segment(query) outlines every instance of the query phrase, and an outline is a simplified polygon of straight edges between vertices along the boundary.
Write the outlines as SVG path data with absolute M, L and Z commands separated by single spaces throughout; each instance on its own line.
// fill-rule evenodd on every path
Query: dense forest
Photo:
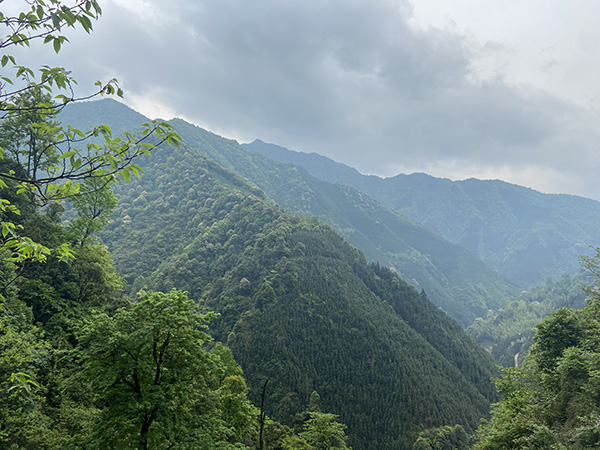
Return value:
M 600 447 L 598 383 L 599 341 L 598 269 L 600 262 L 600 253 L 598 249 L 594 257 L 586 259 L 585 266 L 593 271 L 596 277 L 592 288 L 587 289 L 588 299 L 585 307 L 580 309 L 562 307 L 536 325 L 534 343 L 521 368 L 506 369 L 504 376 L 495 383 L 504 398 L 494 406 L 492 419 L 480 428 L 475 449 L 590 449 Z
M 280 163 L 246 149 L 235 141 L 221 137 L 181 120 L 177 119 L 169 122 L 188 144 L 201 151 L 222 166 L 252 182 L 281 207 L 290 212 L 318 218 L 332 226 L 336 232 L 365 254 L 368 259 L 391 268 L 419 290 L 425 290 L 429 298 L 466 328 L 475 318 L 486 316 L 489 309 L 497 309 L 519 294 L 516 286 L 510 284 L 463 248 L 449 242 L 409 219 L 390 210 L 368 196 L 348 186 L 334 184 L 317 179 L 298 166 Z M 115 129 L 122 129 L 125 123 L 131 129 L 148 120 L 125 106 L 109 99 L 98 102 L 72 105 L 61 113 L 61 119 L 82 128 L 90 126 L 94 120 L 100 120 Z
M 288 211 L 319 218 L 332 225 L 335 231 L 363 252 L 368 259 L 390 267 L 403 279 L 419 289 L 424 289 L 429 298 L 453 317 L 501 364 L 508 367 L 520 363 L 533 341 L 534 325 L 558 307 L 583 305 L 583 296 L 579 287 L 586 280 L 565 275 L 556 279 L 549 278 L 542 284 L 519 289 L 504 280 L 461 247 L 454 245 L 412 221 L 389 210 L 365 194 L 346 185 L 334 184 L 314 178 L 297 165 L 277 163 L 262 155 L 247 151 L 235 141 L 221 137 L 181 120 L 169 121 L 186 141 L 205 154 L 256 184 L 279 205 L 284 205 Z M 81 127 L 88 126 L 92 120 L 102 120 L 121 131 L 126 125 L 132 128 L 148 119 L 123 105 L 111 100 L 98 102 L 77 104 L 63 111 L 60 117 Z M 327 173 L 344 174 L 344 178 L 363 177 L 354 170 L 317 155 L 304 155 L 257 141 L 244 147 L 282 159 L 281 154 L 291 161 L 303 163 L 317 175 L 325 177 Z M 306 163 L 305 159 L 319 162 L 312 165 Z
M 584 306 L 586 296 L 581 287 L 589 285 L 590 281 L 585 276 L 570 277 L 565 274 L 562 278 L 555 280 L 549 279 L 543 284 L 528 289 L 522 292 L 518 298 L 497 310 L 490 310 L 485 318 L 479 318 L 466 329 L 478 342 L 487 349 L 498 363 L 506 367 L 519 366 L 531 347 L 535 333 L 535 325 L 556 310 L 565 307 L 575 307 L 579 308 Z
M 338 413 L 348 426 L 349 443 L 358 448 L 407 448 L 420 428 L 459 424 L 472 431 L 494 394 L 488 379 L 494 374 L 492 360 L 446 315 L 390 271 L 378 265 L 368 264 L 363 255 L 345 243 L 330 227 L 315 220 L 289 215 L 271 203 L 260 190 L 208 159 L 203 153 L 184 144 L 180 149 L 164 148 L 139 163 L 145 174 L 138 180 L 118 186 L 121 209 L 101 235 L 113 252 L 117 267 L 135 291 L 146 286 L 157 290 L 184 289 L 221 315 L 212 328 L 216 338 L 228 344 L 244 369 L 251 388 L 250 397 L 256 402 L 264 378 L 272 379 L 267 411 L 286 424 L 306 405 L 313 389 L 320 393 L 325 409 Z
M 118 218 L 107 219 L 116 203 L 108 185 L 88 179 L 69 201 L 68 221 L 61 221 L 61 204 L 52 202 L 40 209 L 35 197 L 7 183 L 2 194 L 21 214 L 6 210 L 4 219 L 22 230 L 23 235 L 51 248 L 68 243 L 74 254 L 69 258 L 51 252 L 39 261 L 19 261 L 17 256 L 5 255 L 3 359 L 7 361 L 5 376 L 4 437 L 17 448 L 31 446 L 59 448 L 122 448 L 136 442 L 142 448 L 195 442 L 195 448 L 214 448 L 242 442 L 251 445 L 256 429 L 256 411 L 246 398 L 246 384 L 233 356 L 244 368 L 253 402 L 258 405 L 264 380 L 271 380 L 265 401 L 267 413 L 297 431 L 297 441 L 311 441 L 307 434 L 321 416 L 309 411 L 312 391 L 319 392 L 324 410 L 336 413 L 348 427 L 348 443 L 359 448 L 409 448 L 422 429 L 456 424 L 472 432 L 495 396 L 488 379 L 494 374 L 492 359 L 470 339 L 454 321 L 388 269 L 370 263 L 324 223 L 284 213 L 256 188 L 187 145 L 157 149 L 152 156 L 140 156 L 138 168 L 146 173 L 138 180 L 119 185 Z M 5 129 L 30 131 L 11 135 L 16 151 L 5 153 L 3 173 L 27 174 L 14 156 L 34 153 L 31 124 L 53 121 L 51 110 L 34 115 L 17 115 L 7 120 Z M 107 223 L 103 236 L 126 280 L 131 280 L 130 297 L 123 296 L 124 283 L 114 270 L 109 252 L 95 242 L 94 233 Z M 48 164 L 55 153 L 43 145 L 39 160 Z M 233 349 L 211 344 L 208 332 Z M 172 289 L 185 289 L 201 306 L 201 312 L 186 295 Z M 199 406 L 211 402 L 210 412 L 200 413 Z M 50 136 L 36 136 L 36 145 Z
M 547 194 L 497 180 L 482 180 L 472 179 L 457 181 L 433 177 L 424 173 L 402 174 L 388 178 L 363 175 L 354 169 L 319 155 L 291 151 L 282 147 L 257 140 L 245 147 L 279 161 L 297 164 L 318 178 L 330 182 L 348 184 L 394 210 L 409 217 L 453 243 L 461 245 L 512 282 L 527 287 L 544 283 L 548 277 L 558 279 L 565 273 L 576 275 L 579 270 L 579 255 L 591 255 L 589 245 L 600 246 L 600 203 L 594 200 L 570 195 Z
M 135 449 L 302 450 L 580 449 L 600 447 L 599 372 L 600 250 L 581 259 L 587 276 L 554 278 L 521 291 L 466 251 L 398 213 L 430 209 L 429 177 L 417 175 L 422 190 L 410 197 L 405 176 L 390 180 L 402 195 L 377 181 L 317 156 L 284 155 L 309 163 L 325 180 L 296 165 L 275 161 L 183 121 L 152 121 L 114 101 L 79 103 L 54 89 L 73 94 L 75 82 L 66 69 L 42 66 L 38 73 L 3 53 L 0 63 L 7 71 L 0 93 L 0 449 Z M 539 261 L 554 248 L 565 265 L 548 265 L 548 273 L 571 268 L 574 241 L 594 235 L 595 204 L 562 196 L 552 199 L 498 182 L 451 184 L 434 179 L 441 201 L 470 210 L 460 225 L 446 208 L 420 218 L 433 230 L 447 222 L 445 237 L 466 246 L 502 272 L 532 266 L 519 282 L 541 276 Z M 59 53 L 66 39 L 61 30 L 71 26 L 89 32 L 102 11 L 95 0 L 85 0 L 72 7 L 53 1 L 28 3 L 21 15 L 0 17 L 9 32 L 0 49 L 29 45 L 29 40 L 41 40 Z M 580 222 L 569 216 L 574 205 L 590 205 L 590 215 Z M 122 94 L 115 80 L 99 85 L 96 95 Z M 282 153 L 258 141 L 249 147 Z M 330 183 L 340 176 L 348 185 Z M 495 361 L 510 367 L 499 372 Z

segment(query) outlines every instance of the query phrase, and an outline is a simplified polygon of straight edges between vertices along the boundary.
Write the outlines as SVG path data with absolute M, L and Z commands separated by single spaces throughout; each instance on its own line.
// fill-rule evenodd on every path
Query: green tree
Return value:
M 47 443 L 49 422 L 43 412 L 44 400 L 44 387 L 39 384 L 39 374 L 47 368 L 50 352 L 50 344 L 44 340 L 40 329 L 30 324 L 27 308 L 19 301 L 9 296 L 0 306 L 0 448 L 41 448 Z
M 290 435 L 285 438 L 282 443 L 282 450 L 314 450 L 314 447 L 309 444 L 302 438 L 296 435 Z
M 15 105 L 22 110 L 15 113 L 2 121 L 2 133 L 0 137 L 0 145 L 7 157 L 13 159 L 25 169 L 25 178 L 35 180 L 45 171 L 51 169 L 53 165 L 58 164 L 58 151 L 55 144 L 58 136 L 59 123 L 54 120 L 55 112 L 51 109 L 34 108 L 34 106 L 45 105 L 51 106 L 53 103 L 51 94 L 37 87 L 17 94 L 15 98 Z
M 555 369 L 557 361 L 563 354 L 566 349 L 580 345 L 584 338 L 585 328 L 585 324 L 579 311 L 567 308 L 561 308 L 555 312 L 547 319 L 541 322 L 536 325 L 537 332 L 534 338 L 534 345 L 530 351 L 538 366 L 542 371 L 549 372 Z
M 139 169 L 133 162 L 134 158 L 149 151 L 161 142 L 178 143 L 178 137 L 166 123 L 153 121 L 143 125 L 137 138 L 126 132 L 122 138 L 113 137 L 109 127 L 101 125 L 84 132 L 68 126 L 62 128 L 53 119 L 58 111 L 69 103 L 80 99 L 74 95 L 75 81 L 68 70 L 58 67 L 42 66 L 37 70 L 18 64 L 14 56 L 6 52 L 15 46 L 28 46 L 35 41 L 51 44 L 57 53 L 68 39 L 64 33 L 66 28 L 82 27 L 88 34 L 92 29 L 92 21 L 100 17 L 101 9 L 97 0 L 80 0 L 68 5 L 63 0 L 23 0 L 23 10 L 13 16 L 0 10 L 0 24 L 5 28 L 0 34 L 0 49 L 4 52 L 0 59 L 0 65 L 6 71 L 0 79 L 0 159 L 11 158 L 24 167 L 24 171 L 0 170 L 0 188 L 10 187 L 19 191 L 28 191 L 37 203 L 43 204 L 78 195 L 80 182 L 93 177 L 130 179 L 131 175 L 139 175 Z M 49 248 L 34 241 L 22 229 L 3 216 L 0 220 L 0 249 L 9 251 L 12 259 L 19 261 L 30 259 L 44 261 L 51 252 Z M 122 95 L 114 79 L 105 84 L 97 82 L 98 90 L 95 95 L 113 94 Z M 0 213 L 19 213 L 19 209 L 3 196 L 0 200 Z M 66 245 L 60 245 L 53 251 L 65 258 L 72 255 Z M 90 138 L 102 138 L 102 146 L 94 141 Z
M 81 184 L 78 195 L 71 197 L 70 200 L 79 217 L 72 221 L 70 227 L 74 235 L 74 239 L 79 246 L 84 246 L 89 240 L 92 235 L 97 232 L 108 223 L 110 214 L 117 204 L 117 199 L 111 189 L 110 179 L 92 177 L 87 179 Z
M 316 450 L 352 450 L 346 445 L 347 438 L 345 431 L 346 426 L 337 421 L 337 416 L 331 413 L 309 412 L 310 418 L 304 423 L 303 430 L 298 436 L 303 439 L 308 443 Z
M 412 450 L 433 450 L 431 440 L 420 435 L 413 445 Z
M 99 312 L 80 328 L 82 377 L 89 380 L 98 400 L 97 405 L 101 412 L 92 440 L 87 445 L 99 448 L 196 448 L 200 449 L 233 448 L 240 442 L 243 434 L 249 431 L 255 415 L 246 398 L 246 387 L 237 367 L 231 372 L 220 356 L 222 351 L 208 352 L 206 345 L 210 338 L 206 331 L 208 321 L 215 315 L 198 313 L 196 304 L 183 293 L 174 291 L 167 293 L 142 293 L 138 301 L 129 308 L 119 310 L 112 316 Z
M 532 347 L 521 368 L 506 369 L 504 377 L 496 381 L 496 386 L 504 398 L 493 407 L 491 420 L 479 429 L 475 450 L 513 449 L 579 449 L 600 448 L 600 433 L 598 425 L 600 416 L 600 306 L 598 300 L 598 287 L 600 283 L 600 252 L 594 258 L 583 258 L 583 264 L 594 279 L 593 287 L 586 289 L 590 296 L 586 307 L 579 310 L 563 308 L 555 312 L 536 326 L 537 330 Z
M 309 403 L 307 409 L 307 411 L 312 412 L 321 412 L 321 399 L 319 394 L 315 391 L 313 391 L 310 396 Z

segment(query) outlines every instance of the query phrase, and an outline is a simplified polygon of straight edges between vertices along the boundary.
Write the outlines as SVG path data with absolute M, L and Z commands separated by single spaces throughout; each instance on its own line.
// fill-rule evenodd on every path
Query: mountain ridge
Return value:
M 257 159 L 252 152 L 241 152 L 237 142 L 221 138 L 207 131 L 179 119 L 170 122 L 187 142 L 203 151 L 216 161 L 254 183 L 283 208 L 294 213 L 315 216 L 329 224 L 343 237 L 366 254 L 369 259 L 394 268 L 414 285 L 426 290 L 430 298 L 464 326 L 470 324 L 476 317 L 485 316 L 489 308 L 497 308 L 507 299 L 516 294 L 517 290 L 463 248 L 450 243 L 411 219 L 393 212 L 365 194 L 349 186 L 329 183 L 312 176 L 301 167 L 287 163 L 280 165 L 264 157 Z
M 545 194 L 526 187 L 498 180 L 480 180 L 473 178 L 457 181 L 417 173 L 409 175 L 401 174 L 387 178 L 361 174 L 345 165 L 333 161 L 323 156 L 293 151 L 276 145 L 256 140 L 245 147 L 284 162 L 291 161 L 302 166 L 315 176 L 330 182 L 347 184 L 366 193 L 390 208 L 415 220 L 451 242 L 464 247 L 514 283 L 527 286 L 543 282 L 548 277 L 559 277 L 565 272 L 573 274 L 578 270 L 578 256 L 589 253 L 589 246 L 600 246 L 600 201 L 568 194 Z
M 136 290 L 143 287 L 160 290 L 184 289 L 204 306 L 221 314 L 212 324 L 212 334 L 219 340 L 226 342 L 243 368 L 256 404 L 264 378 L 271 379 L 266 411 L 288 424 L 303 410 L 313 389 L 320 393 L 324 407 L 342 417 L 354 447 L 375 450 L 409 448 L 420 428 L 457 422 L 471 431 L 485 414 L 494 394 L 489 378 L 495 373 L 492 359 L 450 317 L 384 267 L 366 261 L 365 257 L 318 219 L 295 216 L 280 209 L 251 184 L 214 162 L 196 148 L 185 143 L 180 149 L 164 148 L 138 161 L 145 172 L 139 180 L 117 186 L 116 193 L 120 200 L 120 211 L 102 233 L 102 239 L 114 253 L 115 265 Z
M 279 163 L 265 156 L 246 149 L 233 140 L 222 137 L 180 119 L 174 119 L 169 122 L 190 145 L 199 149 L 223 167 L 237 173 L 257 186 L 279 205 L 290 212 L 317 217 L 329 224 L 342 236 L 362 251 L 372 261 L 376 261 L 393 268 L 405 279 L 415 286 L 426 291 L 429 297 L 465 327 L 478 317 L 485 317 L 489 308 L 496 308 L 515 295 L 518 289 L 508 283 L 461 247 L 450 243 L 405 216 L 401 216 L 384 207 L 366 195 L 352 188 L 325 182 L 311 175 L 302 167 L 286 163 Z M 109 103 L 110 113 L 103 117 L 108 124 L 118 121 L 121 127 L 128 126 L 133 130 L 138 124 L 128 121 L 132 116 L 125 105 L 113 101 Z M 78 105 L 65 109 L 67 119 L 79 120 L 76 125 L 83 125 L 82 120 L 83 115 L 75 113 Z M 100 114 L 106 100 L 98 102 L 96 114 Z

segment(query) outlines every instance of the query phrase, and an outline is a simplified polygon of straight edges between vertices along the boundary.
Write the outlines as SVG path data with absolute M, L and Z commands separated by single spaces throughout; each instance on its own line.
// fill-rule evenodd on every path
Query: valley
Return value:
M 272 274 L 265 285 L 259 268 L 243 261 L 241 268 L 226 254 L 236 248 L 244 251 L 245 258 L 260 260 L 258 256 L 248 256 L 267 223 L 248 225 L 258 235 L 238 234 L 236 220 L 249 221 L 257 206 L 249 206 L 249 198 L 255 196 L 263 202 L 269 199 L 289 212 L 320 219 L 361 251 L 368 260 L 390 268 L 395 275 L 411 284 L 425 300 L 425 295 L 468 330 L 498 361 L 507 366 L 518 365 L 533 343 L 534 325 L 560 306 L 582 306 L 584 297 L 578 286 L 585 280 L 567 277 L 560 283 L 549 280 L 537 287 L 531 286 L 535 277 L 520 285 L 508 281 L 464 248 L 448 241 L 406 215 L 407 209 L 394 211 L 358 189 L 388 181 L 365 176 L 316 155 L 307 155 L 318 162 L 295 165 L 306 156 L 256 142 L 245 149 L 236 142 L 213 134 L 181 120 L 169 121 L 185 142 L 182 149 L 166 149 L 142 160 L 141 167 L 145 173 L 139 181 L 119 185 L 116 190 L 120 206 L 110 225 L 103 230 L 102 237 L 115 256 L 116 267 L 128 282 L 131 292 L 147 287 L 164 291 L 172 288 L 185 289 L 193 298 L 204 299 L 208 308 L 228 312 L 215 325 L 216 336 L 231 346 L 237 359 L 246 370 L 255 396 L 263 377 L 278 379 L 275 374 L 255 365 L 254 357 L 246 361 L 245 352 L 259 355 L 262 350 L 251 346 L 253 330 L 273 327 L 260 322 L 257 310 L 264 312 L 261 296 L 268 292 L 271 299 L 294 297 L 320 299 L 332 307 L 321 280 L 313 293 L 297 291 L 276 291 Z M 503 216 L 511 207 L 514 230 L 504 233 L 519 237 L 527 227 L 527 220 L 545 222 L 561 230 L 560 211 L 579 208 L 579 202 L 589 202 L 591 215 L 597 202 L 572 197 L 574 206 L 566 206 L 571 197 L 559 199 L 505 184 L 502 189 L 515 191 L 514 198 L 521 202 L 519 207 L 492 199 L 475 201 L 489 209 L 497 205 L 496 215 Z M 333 404 L 321 385 L 325 380 L 314 367 L 315 376 L 296 381 L 296 387 L 276 385 L 281 392 L 294 392 L 295 398 L 284 410 L 270 410 L 285 422 L 291 420 L 291 411 L 300 409 L 313 387 L 319 391 L 329 409 L 339 411 L 348 399 Z M 143 119 L 132 111 L 111 101 L 105 101 L 93 108 L 107 124 L 119 128 Z M 547 240 L 542 255 L 554 254 L 543 270 L 557 276 L 577 265 L 574 257 L 565 265 L 564 251 Z M 368 192 L 399 192 L 405 199 L 429 194 L 427 184 L 435 184 L 431 177 L 418 176 L 405 179 L 430 182 L 394 189 L 370 187 Z M 305 256 L 294 249 L 308 244 L 294 239 L 289 243 L 271 241 L 285 260 L 284 266 L 298 267 L 294 257 Z M 537 196 L 548 205 L 532 220 L 523 216 L 525 198 L 522 193 Z M 437 332 L 421 312 L 415 312 L 412 319 L 401 314 L 402 320 L 421 333 Z M 579 230 L 582 241 L 596 232 L 583 222 L 569 229 Z M 443 216 L 454 200 L 445 200 L 449 203 L 439 211 L 425 201 L 420 209 Z M 465 353 L 444 347 L 444 338 L 434 338 L 442 355 Z M 287 354 L 288 338 L 268 354 Z M 361 428 L 350 415 L 342 414 L 342 418 L 352 429 Z M 267 319 L 269 323 L 282 323 L 283 318 L 299 314 L 281 310 L 279 320 Z M 290 322 L 277 332 L 287 336 L 294 325 Z M 237 329 L 244 330 L 244 348 L 240 350 Z M 534 230 L 544 228 L 531 222 L 529 234 L 543 238 Z M 86 116 L 66 111 L 72 123 Z M 571 236 L 572 253 L 583 249 Z M 273 260 L 271 274 L 281 271 L 280 264 Z M 493 228 L 475 236 L 494 235 L 497 229 Z M 464 362 L 454 360 L 451 364 L 464 370 Z M 221 191 L 229 199 L 224 203 L 218 200 Z M 278 406 L 284 399 L 275 395 L 273 400 Z M 340 273 L 331 276 L 329 283 L 340 279 Z M 351 362 L 333 364 L 347 369 Z M 220 280 L 216 292 L 213 285 L 216 276 Z M 304 341 L 311 338 L 297 336 L 294 340 Z M 471 424 L 462 421 L 462 425 L 469 431 Z M 305 325 L 316 331 L 321 325 Z M 294 361 L 302 353 L 294 349 Z M 476 214 L 487 217 L 482 207 Z M 384 301 L 389 294 L 377 293 Z M 306 270 L 316 263 L 307 261 Z M 306 278 L 301 285 L 314 283 Z M 288 240 L 289 231 L 280 236 Z M 274 361 L 263 364 L 279 366 Z M 352 181 L 353 185 L 339 184 Z
M 0 352 L 0 450 L 421 450 L 600 449 L 600 203 L 597 192 L 598 136 L 594 70 L 594 5 L 509 4 L 400 1 L 262 2 L 42 0 L 16 0 L 0 8 Z
M 176 293 L 184 290 L 207 317 L 212 314 L 208 331 L 215 341 L 207 349 L 229 348 L 247 383 L 249 402 L 264 405 L 266 413 L 281 426 L 300 432 L 314 395 L 319 395 L 320 407 L 337 415 L 347 429 L 347 444 L 355 449 L 378 450 L 409 449 L 436 436 L 460 440 L 473 433 L 499 397 L 490 380 L 500 375 L 495 363 L 519 367 L 533 342 L 536 324 L 562 306 L 582 306 L 585 298 L 577 287 L 586 280 L 568 275 L 535 286 L 508 280 L 459 243 L 451 243 L 450 226 L 444 238 L 425 216 L 426 227 L 407 214 L 413 210 L 398 207 L 403 201 L 424 202 L 422 209 L 433 216 L 446 214 L 456 188 L 448 188 L 437 209 L 422 198 L 431 198 L 426 185 L 449 182 L 419 175 L 405 177 L 419 183 L 390 189 L 381 187 L 387 180 L 371 178 L 316 155 L 305 156 L 256 141 L 247 147 L 204 130 L 177 118 L 168 123 L 181 139 L 179 146 L 162 146 L 135 160 L 140 177 L 114 185 L 115 204 L 101 188 L 96 219 L 104 218 L 99 237 L 109 254 L 98 248 L 96 258 L 114 260 L 114 270 L 104 267 L 103 283 L 113 284 L 109 309 L 119 307 L 123 293 L 134 298 L 148 292 Z M 148 123 L 148 119 L 113 100 L 69 105 L 59 118 L 84 130 L 98 120 L 118 133 Z M 40 275 L 26 274 L 13 299 L 32 305 L 34 317 L 48 333 L 71 333 L 72 326 L 56 304 L 69 283 L 51 276 L 43 282 L 57 296 L 46 305 L 25 287 Z M 546 205 L 532 219 L 530 234 L 544 240 L 541 222 L 561 230 L 560 208 L 544 195 L 497 183 L 492 185 L 523 203 L 534 197 Z M 513 203 L 498 202 L 493 196 L 486 202 L 473 196 L 483 218 L 496 204 L 498 217 L 512 207 L 514 229 L 504 235 L 520 236 L 526 220 Z M 66 232 L 82 223 L 87 202 L 66 210 Z M 544 244 L 559 256 L 547 262 L 547 273 L 556 274 L 562 248 L 574 252 L 574 243 L 553 248 L 551 239 Z M 575 227 L 569 242 L 596 233 L 584 220 Z M 80 301 L 101 305 L 98 295 L 80 294 L 80 300 L 69 299 L 63 308 L 68 312 Z M 79 242 L 83 252 L 93 243 L 91 221 Z M 565 212 L 588 200 L 575 198 L 569 207 L 568 198 L 559 199 Z M 486 230 L 483 225 L 476 234 L 482 246 L 495 230 Z M 390 192 L 400 195 L 392 209 Z M 87 282 L 97 290 L 99 280 Z M 502 254 L 491 254 L 490 264 Z M 375 197 L 384 190 L 389 197 Z M 566 260 L 565 271 L 574 265 Z

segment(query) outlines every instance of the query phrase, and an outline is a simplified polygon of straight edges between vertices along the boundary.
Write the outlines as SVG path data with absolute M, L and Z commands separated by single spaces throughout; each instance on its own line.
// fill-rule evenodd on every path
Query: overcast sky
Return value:
M 498 178 L 547 192 L 564 192 L 600 199 L 600 26 L 600 2 L 593 0 L 413 0 L 101 0 L 104 13 L 91 35 L 70 34 L 71 43 L 56 57 L 49 48 L 29 50 L 25 57 L 71 69 L 83 92 L 98 79 L 118 78 L 125 93 L 124 102 L 151 118 L 181 117 L 219 134 L 245 143 L 257 138 L 296 150 L 320 153 L 365 172 L 389 177 L 398 173 L 424 172 L 453 179 L 476 178 Z

